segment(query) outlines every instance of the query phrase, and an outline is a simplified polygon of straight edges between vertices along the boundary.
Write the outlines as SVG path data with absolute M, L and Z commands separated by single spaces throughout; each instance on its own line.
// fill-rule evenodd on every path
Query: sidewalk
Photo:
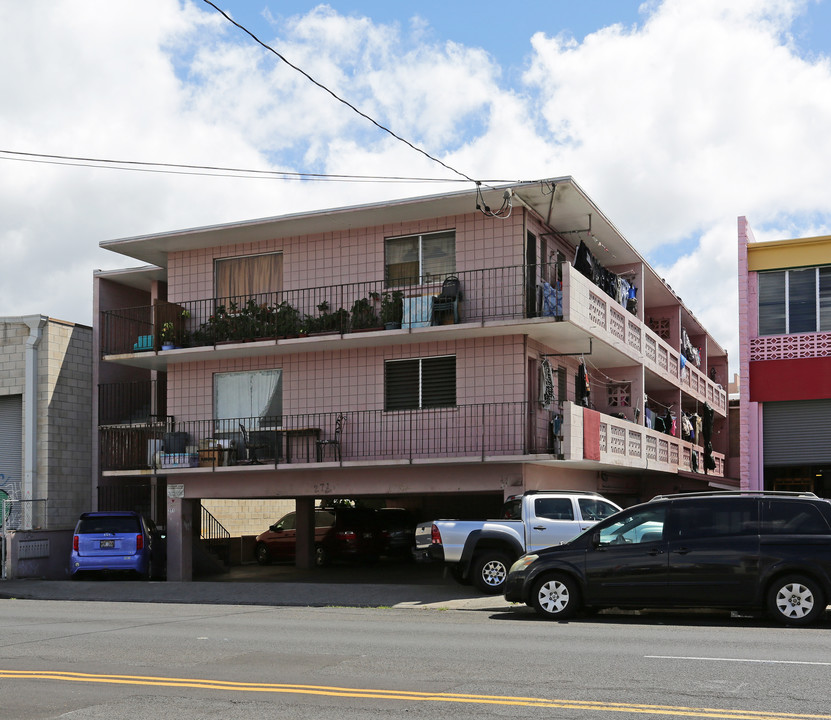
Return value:
M 0 599 L 27 599 L 69 601 L 135 602 L 317 607 L 335 606 L 358 607 L 421 608 L 502 611 L 510 606 L 502 596 L 484 596 L 472 587 L 459 585 L 436 570 L 412 566 L 407 578 L 404 573 L 375 568 L 365 569 L 343 566 L 303 571 L 289 566 L 262 567 L 240 566 L 232 569 L 229 573 L 191 582 L 144 582 L 124 579 L 58 580 L 19 579 L 0 581 Z

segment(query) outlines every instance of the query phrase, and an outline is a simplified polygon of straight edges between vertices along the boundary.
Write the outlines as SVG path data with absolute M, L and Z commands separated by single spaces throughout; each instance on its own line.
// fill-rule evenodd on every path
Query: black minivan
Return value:
M 807 625 L 821 618 L 831 595 L 831 501 L 806 493 L 728 491 L 662 496 L 612 515 L 569 542 L 520 557 L 512 567 L 507 578 L 505 596 L 508 601 L 526 603 L 547 619 L 567 619 L 583 608 L 626 607 L 766 609 L 775 619 L 790 625 Z

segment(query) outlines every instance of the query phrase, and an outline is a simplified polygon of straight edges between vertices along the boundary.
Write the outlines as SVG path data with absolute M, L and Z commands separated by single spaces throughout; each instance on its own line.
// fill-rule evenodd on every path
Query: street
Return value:
M 174 717 L 180 720 L 203 718 L 484 718 L 643 718 L 647 717 L 768 718 L 829 717 L 827 682 L 831 665 L 829 622 L 810 629 L 783 629 L 766 620 L 715 614 L 607 614 L 563 624 L 543 622 L 523 607 L 519 612 L 337 607 L 303 608 L 216 605 L 2 600 L 0 649 L 0 718 L 31 720 L 38 718 L 105 719 Z

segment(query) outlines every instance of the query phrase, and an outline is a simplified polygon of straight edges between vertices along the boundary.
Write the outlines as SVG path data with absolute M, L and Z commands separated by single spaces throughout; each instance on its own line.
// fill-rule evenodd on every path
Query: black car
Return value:
M 539 615 L 551 619 L 567 619 L 583 608 L 627 607 L 765 609 L 776 619 L 790 625 L 808 625 L 823 616 L 831 591 L 831 502 L 809 493 L 721 492 L 666 496 L 623 510 L 599 523 L 569 542 L 521 557 L 511 568 L 506 584 L 505 599 L 533 606 Z

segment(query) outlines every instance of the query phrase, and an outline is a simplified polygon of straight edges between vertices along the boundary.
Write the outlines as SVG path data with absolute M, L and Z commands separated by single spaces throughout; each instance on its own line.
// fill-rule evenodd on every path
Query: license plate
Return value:
M 101 540 L 100 543 L 100 549 L 113 549 L 114 547 L 114 540 Z

